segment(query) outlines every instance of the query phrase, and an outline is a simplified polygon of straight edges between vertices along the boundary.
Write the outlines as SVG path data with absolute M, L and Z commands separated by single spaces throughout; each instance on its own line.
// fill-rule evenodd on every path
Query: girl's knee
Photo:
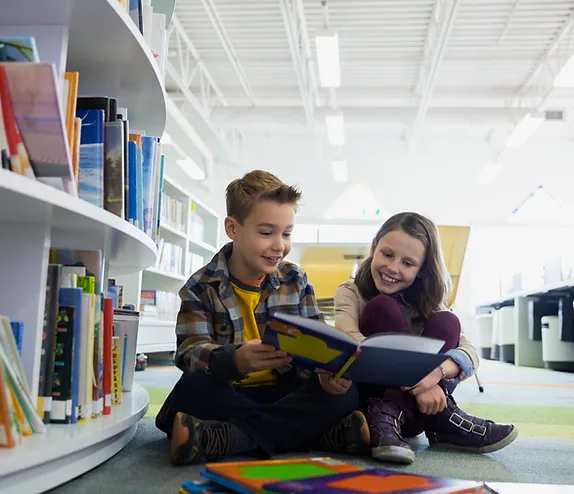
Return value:
M 379 314 L 383 313 L 396 314 L 400 314 L 402 317 L 402 310 L 397 300 L 392 297 L 392 296 L 384 294 L 379 294 L 367 302 L 364 310 L 375 311 Z
M 436 323 L 453 331 L 458 331 L 460 334 L 461 328 L 461 324 L 459 319 L 453 312 L 446 310 L 441 310 L 443 311 L 438 311 L 429 317 L 428 322 Z
M 403 332 L 407 331 L 407 326 L 402 309 L 397 301 L 393 297 L 384 294 L 380 294 L 367 302 L 364 309 L 359 322 L 360 330 L 364 335 L 367 335 L 391 331 L 396 332 Z

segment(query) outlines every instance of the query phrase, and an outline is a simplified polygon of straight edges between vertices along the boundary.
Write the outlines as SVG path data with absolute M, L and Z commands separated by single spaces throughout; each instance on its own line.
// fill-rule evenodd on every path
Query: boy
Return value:
M 296 188 L 287 185 L 266 171 L 253 171 L 229 184 L 226 191 L 227 216 L 224 223 L 226 233 L 233 242 L 224 246 L 212 261 L 192 276 L 180 291 L 182 302 L 176 324 L 177 344 L 175 363 L 184 373 L 166 400 L 156 419 L 156 425 L 171 437 L 171 459 L 174 464 L 209 462 L 233 455 L 249 453 L 265 456 L 315 447 L 341 453 L 368 454 L 370 450 L 368 425 L 363 415 L 357 411 L 358 395 L 354 384 L 344 379 L 336 380 L 325 374 L 305 377 L 292 368 L 287 354 L 260 342 L 271 312 L 284 312 L 322 320 L 313 291 L 302 268 L 283 260 L 290 251 L 294 217 L 301 194 Z

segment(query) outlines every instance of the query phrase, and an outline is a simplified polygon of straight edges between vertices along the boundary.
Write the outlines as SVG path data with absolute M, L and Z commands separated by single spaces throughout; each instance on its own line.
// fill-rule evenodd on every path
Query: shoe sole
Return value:
M 379 446 L 371 449 L 372 457 L 377 460 L 405 464 L 410 464 L 414 461 L 415 455 L 413 451 L 409 449 L 398 446 Z
M 466 446 L 454 445 L 446 443 L 436 443 L 430 444 L 431 447 L 441 449 L 445 449 L 454 450 L 473 453 L 490 453 L 495 452 L 504 448 L 513 442 L 518 436 L 518 430 L 515 426 L 512 431 L 504 438 L 496 443 L 479 448 Z

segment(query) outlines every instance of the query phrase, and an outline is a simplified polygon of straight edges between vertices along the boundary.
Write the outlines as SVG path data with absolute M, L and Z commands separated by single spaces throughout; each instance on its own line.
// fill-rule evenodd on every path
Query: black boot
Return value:
M 519 434 L 514 425 L 504 424 L 498 424 L 492 421 L 479 418 L 469 415 L 459 408 L 452 396 L 447 395 L 447 407 L 441 412 L 428 418 L 425 433 L 432 447 L 442 447 L 477 453 L 490 453 L 502 449 L 514 441 Z

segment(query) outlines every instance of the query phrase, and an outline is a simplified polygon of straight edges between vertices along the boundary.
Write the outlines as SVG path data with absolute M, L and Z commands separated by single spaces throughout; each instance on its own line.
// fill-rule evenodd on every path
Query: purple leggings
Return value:
M 388 332 L 399 333 L 410 333 L 407 321 L 399 304 L 394 298 L 388 295 L 381 294 L 367 302 L 359 321 L 359 328 L 362 334 L 366 336 Z M 407 437 L 416 435 L 424 430 L 427 416 L 419 412 L 415 398 L 411 395 L 397 387 L 385 387 L 369 385 L 359 387 L 362 395 L 361 400 L 364 404 L 369 397 L 375 396 L 399 405 L 404 411 L 406 420 L 404 433 Z M 429 316 L 424 325 L 423 336 L 439 339 L 445 341 L 441 353 L 458 347 L 461 333 L 461 326 L 458 317 L 449 311 L 439 311 Z

